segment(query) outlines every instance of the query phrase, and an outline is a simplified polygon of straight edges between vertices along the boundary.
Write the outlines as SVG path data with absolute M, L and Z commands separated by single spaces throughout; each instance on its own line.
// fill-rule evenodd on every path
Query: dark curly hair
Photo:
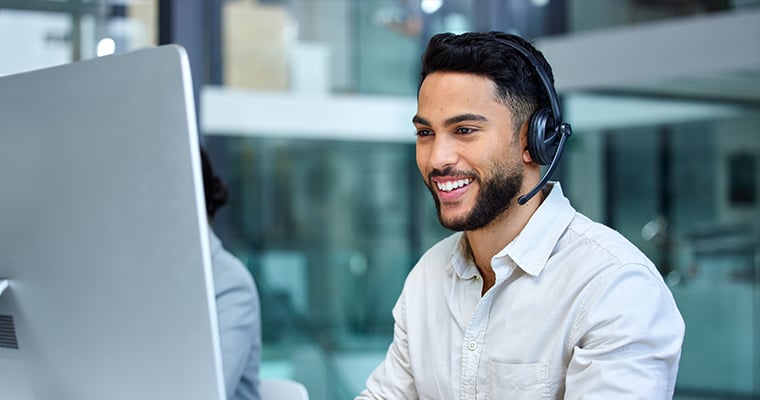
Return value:
M 217 210 L 226 204 L 228 197 L 228 190 L 225 184 L 214 172 L 208 155 L 204 148 L 200 147 L 200 151 L 202 163 L 202 170 L 207 216 L 212 219 Z
M 535 68 L 528 59 L 508 44 L 515 43 L 532 53 L 553 84 L 554 78 L 551 68 L 541 52 L 520 36 L 494 31 L 490 32 L 470 32 L 461 34 L 443 33 L 434 35 L 430 40 L 423 56 L 420 83 L 420 87 L 426 76 L 434 72 L 459 72 L 470 73 L 490 78 L 497 86 L 497 99 L 507 106 L 514 116 L 515 132 L 519 132 L 520 127 L 528 120 L 538 108 L 551 108 L 549 97 Z

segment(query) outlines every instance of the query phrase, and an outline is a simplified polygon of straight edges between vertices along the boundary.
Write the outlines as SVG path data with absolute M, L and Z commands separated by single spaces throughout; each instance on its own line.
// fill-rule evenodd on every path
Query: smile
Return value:
M 472 182 L 471 178 L 458 179 L 460 180 L 441 182 L 436 182 L 436 185 L 439 190 L 445 192 L 450 192 L 456 189 L 466 186 Z

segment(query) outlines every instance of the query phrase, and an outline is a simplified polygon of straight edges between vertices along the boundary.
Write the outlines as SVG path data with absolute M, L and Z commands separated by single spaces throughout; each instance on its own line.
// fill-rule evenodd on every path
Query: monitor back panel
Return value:
M 205 211 L 191 82 L 186 53 L 178 46 L 161 46 L 0 78 L 0 176 L 3 188 L 0 197 L 0 276 L 11 283 L 0 299 L 0 381 L 0 388 L 14 399 L 221 399 L 223 394 Z

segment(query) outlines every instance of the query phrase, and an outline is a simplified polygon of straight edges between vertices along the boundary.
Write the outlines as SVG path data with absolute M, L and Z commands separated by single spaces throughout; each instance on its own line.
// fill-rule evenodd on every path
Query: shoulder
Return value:
M 617 231 L 603 224 L 591 220 L 582 214 L 576 213 L 565 234 L 560 240 L 557 247 L 560 250 L 566 247 L 585 254 L 590 265 L 598 264 L 605 265 L 640 265 L 650 272 L 660 276 L 653 262 L 632 242 Z
M 457 232 L 439 241 L 426 250 L 413 267 L 406 278 L 405 286 L 420 284 L 430 284 L 432 281 L 440 279 L 452 273 L 452 259 L 457 254 L 463 235 L 461 232 Z
M 552 280 L 562 280 L 572 293 L 576 293 L 579 303 L 585 308 L 599 301 L 610 304 L 619 302 L 622 310 L 631 310 L 623 305 L 634 301 L 643 304 L 651 302 L 672 303 L 672 296 L 669 289 L 656 265 L 633 243 L 617 231 L 605 225 L 591 220 L 577 212 L 572 221 L 557 243 L 547 267 L 547 271 Z M 604 310 L 613 311 L 614 308 L 604 306 Z
M 434 244 L 422 255 L 421 260 L 431 258 L 442 257 L 449 258 L 451 255 L 457 248 L 459 246 L 463 236 L 463 232 L 456 232 L 440 240 Z
M 644 321 L 643 314 L 667 313 L 666 309 L 676 315 L 678 314 L 672 295 L 661 274 L 653 263 L 639 248 L 617 231 L 602 224 L 593 221 L 578 213 L 558 245 L 558 253 L 564 261 L 571 261 L 573 277 L 567 279 L 574 280 L 582 287 L 580 296 L 581 316 L 588 312 L 593 307 L 598 307 L 606 313 L 633 315 L 638 314 Z
M 422 255 L 412 270 L 422 270 L 437 269 L 444 264 L 450 264 L 452 258 L 458 250 L 464 233 L 458 232 L 450 235 L 442 239 L 433 245 L 427 250 Z
M 218 297 L 222 293 L 233 291 L 255 291 L 255 284 L 252 276 L 250 272 L 241 261 L 226 249 L 221 246 L 212 250 L 211 259 L 214 279 L 215 291 Z

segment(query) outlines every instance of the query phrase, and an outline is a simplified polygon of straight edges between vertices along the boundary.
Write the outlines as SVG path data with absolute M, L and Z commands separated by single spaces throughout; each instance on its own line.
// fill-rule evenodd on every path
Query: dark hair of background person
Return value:
M 515 117 L 514 127 L 516 134 L 522 125 L 527 122 L 538 108 L 551 108 L 549 97 L 534 66 L 519 52 L 503 42 L 515 43 L 532 53 L 553 85 L 554 79 L 551 67 L 541 52 L 536 49 L 526 40 L 515 35 L 492 31 L 485 33 L 470 32 L 461 34 L 443 33 L 437 34 L 432 37 L 422 58 L 422 66 L 420 80 L 420 86 L 427 75 L 436 72 L 456 72 L 471 73 L 489 78 L 496 84 L 498 99 L 510 109 Z
M 217 210 L 226 204 L 228 197 L 228 190 L 225 184 L 214 172 L 209 157 L 204 148 L 200 149 L 202 164 L 202 170 L 207 216 L 212 219 Z

